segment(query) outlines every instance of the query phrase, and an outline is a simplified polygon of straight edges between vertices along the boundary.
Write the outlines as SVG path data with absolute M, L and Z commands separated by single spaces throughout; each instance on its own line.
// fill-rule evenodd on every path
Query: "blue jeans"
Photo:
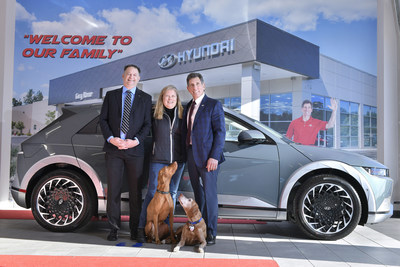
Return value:
M 147 216 L 147 207 L 152 199 L 156 191 L 158 182 L 158 174 L 160 170 L 164 167 L 170 165 L 168 164 L 151 162 L 149 170 L 148 189 L 144 201 L 142 205 L 138 228 L 144 228 L 146 224 Z M 178 189 L 183 170 L 184 170 L 185 163 L 178 163 L 177 169 L 174 175 L 172 176 L 170 184 L 170 192 L 174 205 L 175 209 L 177 191 Z

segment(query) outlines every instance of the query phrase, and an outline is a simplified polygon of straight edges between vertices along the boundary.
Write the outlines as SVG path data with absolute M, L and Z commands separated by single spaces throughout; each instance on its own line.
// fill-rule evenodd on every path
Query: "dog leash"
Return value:
M 200 223 L 203 218 L 201 217 L 198 221 L 194 222 L 192 222 L 188 221 L 189 224 L 190 222 L 189 229 L 190 231 L 194 231 L 195 225 L 199 223 Z
M 160 193 L 161 194 L 168 194 L 171 192 L 161 191 L 157 189 L 156 192 Z

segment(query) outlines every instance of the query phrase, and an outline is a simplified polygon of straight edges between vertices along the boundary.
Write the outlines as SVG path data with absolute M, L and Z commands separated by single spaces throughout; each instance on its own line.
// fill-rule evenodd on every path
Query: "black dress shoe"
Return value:
M 107 235 L 107 240 L 110 241 L 116 241 L 118 238 L 118 231 L 115 229 L 111 229 L 113 230 L 110 230 L 108 237 Z
M 136 241 L 139 243 L 144 243 L 146 242 L 145 233 L 143 228 L 138 228 L 137 236 Z
M 216 244 L 216 236 L 212 235 L 213 234 L 208 234 L 206 239 L 207 245 L 212 245 Z

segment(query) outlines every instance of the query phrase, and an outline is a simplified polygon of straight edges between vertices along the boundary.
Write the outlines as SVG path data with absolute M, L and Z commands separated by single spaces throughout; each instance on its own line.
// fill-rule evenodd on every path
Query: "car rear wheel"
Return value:
M 67 232 L 75 230 L 87 224 L 94 212 L 93 205 L 94 198 L 92 197 L 90 189 L 86 182 L 75 172 L 68 170 L 58 170 L 50 173 L 40 180 L 34 188 L 31 201 L 32 205 L 32 212 L 36 221 L 43 227 L 51 231 L 60 232 Z
M 304 233 L 313 238 L 324 240 L 336 240 L 344 237 L 351 233 L 358 224 L 361 216 L 361 201 L 355 189 L 346 181 L 339 177 L 331 175 L 319 175 L 313 177 L 304 183 L 297 192 L 295 200 L 295 212 L 296 222 Z

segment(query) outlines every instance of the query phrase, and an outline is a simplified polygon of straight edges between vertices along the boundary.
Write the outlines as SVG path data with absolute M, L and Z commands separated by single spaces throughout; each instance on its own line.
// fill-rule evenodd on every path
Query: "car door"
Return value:
M 261 144 L 253 143 L 238 143 L 238 136 L 241 131 L 250 130 L 255 130 L 253 126 L 240 120 L 232 115 L 225 115 L 226 131 L 226 137 L 224 151 L 226 161 L 221 164 L 218 179 L 218 190 L 219 216 L 234 218 L 272 218 L 276 217 L 278 200 L 279 182 L 279 158 L 277 146 L 273 141 L 266 136 L 267 141 Z

